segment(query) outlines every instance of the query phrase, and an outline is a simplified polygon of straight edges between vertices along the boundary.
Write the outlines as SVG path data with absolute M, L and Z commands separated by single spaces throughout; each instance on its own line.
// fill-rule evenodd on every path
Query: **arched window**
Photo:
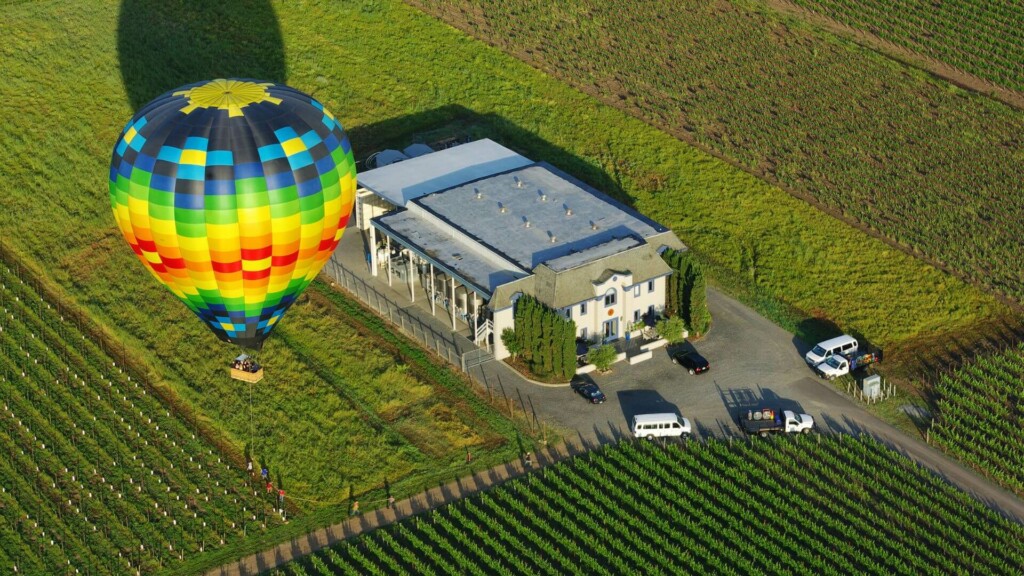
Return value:
M 616 304 L 617 292 L 615 288 L 611 288 L 605 293 L 604 300 L 604 304 L 606 307 L 611 306 Z

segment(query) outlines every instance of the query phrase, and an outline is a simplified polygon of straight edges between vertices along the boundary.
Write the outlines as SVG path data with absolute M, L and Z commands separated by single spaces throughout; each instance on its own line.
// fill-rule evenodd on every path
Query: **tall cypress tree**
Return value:
M 563 353 L 563 358 L 562 375 L 565 379 L 569 379 L 576 374 L 576 347 L 575 343 L 576 331 L 576 327 L 575 322 L 567 319 L 562 339 Z
M 541 304 L 535 299 L 531 297 L 532 314 L 531 315 L 531 339 L 533 350 L 533 370 L 542 363 L 542 353 L 544 345 L 543 338 L 543 314 L 544 310 Z
M 539 367 L 543 375 L 547 375 L 551 373 L 553 368 L 553 359 L 552 348 L 554 327 L 556 318 L 552 310 L 546 308 L 542 310 L 541 325 L 541 342 Z
M 663 259 L 674 272 L 667 277 L 665 297 L 665 314 L 668 316 L 673 316 L 677 314 L 679 309 L 677 297 L 679 278 L 679 273 L 675 271 L 676 251 L 668 248 L 662 255 Z
M 711 319 L 709 311 L 707 307 L 706 286 L 706 278 L 700 266 L 695 264 L 693 267 L 693 282 L 691 287 L 689 305 L 692 317 L 691 330 L 698 336 L 705 334 L 709 328 Z
M 553 320 L 553 330 L 551 344 L 550 344 L 552 355 L 552 374 L 559 375 L 563 372 L 563 347 L 562 342 L 565 332 L 565 320 L 556 314 Z

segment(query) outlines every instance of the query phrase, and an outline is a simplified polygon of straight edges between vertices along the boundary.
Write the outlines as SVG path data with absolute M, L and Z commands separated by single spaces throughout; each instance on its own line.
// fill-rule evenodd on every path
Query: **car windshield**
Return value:
M 826 350 L 819 345 L 813 348 L 811 352 L 815 355 L 820 357 L 824 355 Z
M 826 364 L 831 367 L 836 369 L 840 368 L 841 361 L 836 356 L 832 356 L 826 360 Z

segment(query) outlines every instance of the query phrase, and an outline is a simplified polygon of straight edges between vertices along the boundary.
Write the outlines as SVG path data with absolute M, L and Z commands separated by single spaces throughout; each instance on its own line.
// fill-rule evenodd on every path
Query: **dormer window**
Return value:
M 605 293 L 604 300 L 604 304 L 606 307 L 611 306 L 616 304 L 617 294 L 616 289 L 612 288 Z

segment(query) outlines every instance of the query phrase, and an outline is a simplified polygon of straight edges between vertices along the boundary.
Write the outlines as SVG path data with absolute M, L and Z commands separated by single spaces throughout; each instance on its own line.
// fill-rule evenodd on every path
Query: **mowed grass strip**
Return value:
M 832 212 L 945 265 L 971 281 L 1019 300 L 1024 299 L 1024 258 L 1019 248 L 1024 229 L 1024 196 L 1019 185 L 1024 166 L 1020 136 L 1024 129 L 1024 113 L 968 92 L 776 12 L 756 1 L 589 0 L 552 6 L 523 0 L 487 4 L 410 0 L 459 27 L 649 123 L 712 150 L 754 174 L 780 184 Z M 652 175 L 671 184 L 674 172 L 654 170 Z

